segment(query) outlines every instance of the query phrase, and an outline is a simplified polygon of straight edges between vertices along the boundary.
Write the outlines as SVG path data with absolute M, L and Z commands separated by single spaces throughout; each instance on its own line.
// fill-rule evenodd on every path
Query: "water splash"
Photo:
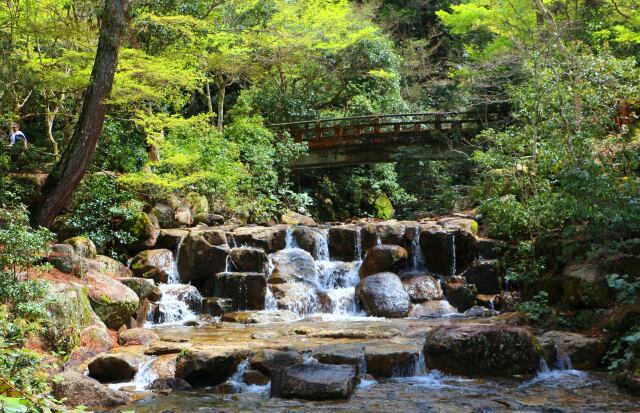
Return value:
M 294 239 L 293 234 L 291 227 L 287 227 L 286 231 L 285 232 L 285 248 L 283 249 L 288 249 L 299 248 L 299 247 L 296 240 Z
M 361 234 L 362 229 L 357 227 L 356 231 L 355 250 L 355 260 L 358 261 L 362 261 L 363 257 L 362 244 L 362 232 Z
M 234 389 L 238 393 L 268 393 L 270 389 L 270 382 L 265 385 L 261 386 L 257 385 L 249 385 L 244 382 L 244 374 L 250 367 L 250 363 L 248 358 L 245 358 L 238 366 L 236 370 L 232 376 L 228 379 L 228 383 L 231 384 Z
M 183 242 L 186 237 L 181 237 L 178 242 L 174 254 L 175 258 L 173 259 L 172 263 L 168 272 L 168 277 L 167 284 L 180 284 L 180 277 L 178 267 L 179 258 L 180 254 L 181 247 Z
M 540 359 L 538 372 L 534 378 L 521 384 L 518 388 L 526 388 L 534 386 L 541 386 L 555 388 L 559 387 L 568 388 L 579 388 L 591 386 L 598 383 L 598 381 L 589 379 L 588 373 L 583 371 L 573 369 L 571 362 L 568 356 L 559 356 L 556 360 L 553 370 L 549 367 L 545 359 L 542 356 Z
M 117 383 L 113 383 L 108 385 L 111 389 L 118 390 L 125 388 L 131 391 L 143 391 L 159 377 L 153 368 L 153 364 L 157 357 L 153 356 L 141 363 L 137 372 L 131 382 Z

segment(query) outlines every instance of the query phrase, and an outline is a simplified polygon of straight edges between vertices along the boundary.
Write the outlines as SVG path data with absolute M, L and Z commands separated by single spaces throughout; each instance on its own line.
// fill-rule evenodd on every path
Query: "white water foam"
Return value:
M 590 386 L 597 383 L 597 380 L 590 380 L 587 372 L 574 369 L 568 356 L 559 356 L 556 360 L 555 366 L 552 370 L 541 356 L 538 372 L 535 377 L 521 384 L 519 388 L 526 388 L 539 385 L 549 387 L 580 388 Z
M 139 368 L 131 382 L 113 383 L 108 385 L 111 389 L 118 390 L 126 387 L 129 391 L 143 391 L 159 377 L 153 368 L 153 362 L 158 358 L 154 356 L 149 358 L 140 364 Z
M 248 357 L 239 364 L 236 370 L 232 376 L 228 379 L 228 383 L 232 385 L 235 391 L 239 393 L 268 393 L 270 389 L 270 382 L 265 385 L 249 385 L 243 382 L 243 378 L 244 374 L 250 367 L 250 363 Z

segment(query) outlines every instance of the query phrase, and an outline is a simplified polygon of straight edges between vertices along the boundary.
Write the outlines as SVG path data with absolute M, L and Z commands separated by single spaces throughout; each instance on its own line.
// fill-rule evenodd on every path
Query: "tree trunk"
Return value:
M 207 77 L 205 81 L 205 88 L 207 103 L 207 108 L 209 116 L 209 119 L 212 126 L 214 125 L 214 120 L 212 102 L 210 86 L 210 83 L 208 77 Z
M 224 118 L 224 109 L 225 87 L 223 82 L 219 87 L 217 101 L 217 127 L 220 132 L 224 131 L 223 130 Z
M 54 138 L 53 133 L 53 129 L 56 113 L 57 115 L 58 109 L 52 111 L 47 92 L 43 90 L 43 95 L 45 99 L 45 116 L 46 132 L 46 136 L 51 146 L 52 152 L 56 162 L 59 160 L 59 152 L 58 145 Z
M 74 191 L 80 183 L 89 166 L 102 131 L 107 109 L 105 101 L 110 94 L 117 64 L 120 42 L 126 27 L 125 15 L 127 7 L 127 0 L 106 0 L 102 17 L 98 46 L 91 77 L 91 82 L 84 96 L 82 110 L 72 138 L 61 159 L 48 177 L 43 188 L 43 194 L 37 210 L 36 220 L 39 225 L 46 227 L 50 227 L 61 210 L 65 207 Z

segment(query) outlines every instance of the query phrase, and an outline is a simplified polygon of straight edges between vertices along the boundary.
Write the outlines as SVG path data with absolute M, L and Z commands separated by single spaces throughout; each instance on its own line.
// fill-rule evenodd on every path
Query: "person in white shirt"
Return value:
M 22 133 L 19 129 L 19 125 L 15 122 L 12 126 L 12 132 L 10 136 L 10 141 L 9 146 L 14 146 L 17 141 L 22 140 L 25 147 L 26 145 L 27 147 L 27 141 L 26 137 L 23 132 Z

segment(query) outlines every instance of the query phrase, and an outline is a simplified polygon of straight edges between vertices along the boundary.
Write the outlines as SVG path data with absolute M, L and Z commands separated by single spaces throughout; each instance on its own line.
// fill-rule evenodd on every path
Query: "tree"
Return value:
M 89 86 L 85 93 L 82 110 L 71 140 L 62 157 L 48 177 L 43 188 L 42 198 L 37 213 L 37 221 L 41 226 L 50 227 L 58 214 L 65 206 L 86 173 L 96 148 L 103 126 L 107 109 L 106 99 L 110 96 L 118 60 L 118 54 L 122 37 L 126 27 L 126 20 L 127 0 L 106 0 L 101 18 L 101 26 L 96 56 Z

